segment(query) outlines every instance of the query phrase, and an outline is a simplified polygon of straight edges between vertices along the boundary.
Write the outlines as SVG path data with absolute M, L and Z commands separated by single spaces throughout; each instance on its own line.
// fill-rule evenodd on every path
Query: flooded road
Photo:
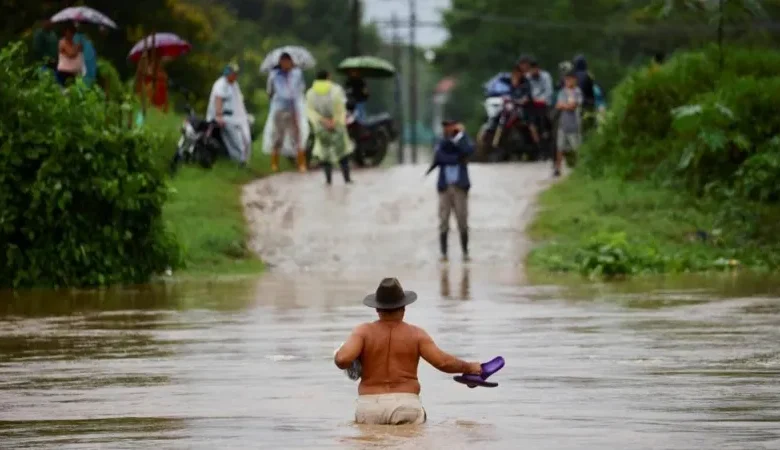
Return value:
M 578 280 L 526 281 L 520 263 L 527 246 L 521 231 L 532 210 L 534 193 L 549 183 L 547 166 L 479 166 L 472 169 L 475 187 L 471 199 L 474 261 L 467 266 L 456 261 L 441 267 L 437 262 L 434 178 L 423 181 L 419 167 L 402 167 L 380 172 L 358 172 L 355 186 L 334 185 L 326 192 L 319 174 L 254 185 L 247 199 L 257 233 L 254 245 L 275 267 L 257 280 L 174 283 L 105 291 L 0 293 L 0 448 L 328 449 L 773 449 L 780 448 L 780 295 L 777 280 L 748 277 L 708 277 L 647 280 L 611 285 L 587 285 Z M 503 355 L 508 365 L 494 377 L 499 388 L 470 390 L 422 363 L 420 376 L 429 422 L 421 428 L 363 427 L 352 424 L 356 385 L 332 365 L 332 352 L 356 324 L 374 317 L 360 302 L 383 276 L 395 276 L 421 296 L 408 310 L 406 319 L 427 329 L 442 347 L 472 361 Z M 460 256 L 455 242 L 451 243 L 453 260 Z

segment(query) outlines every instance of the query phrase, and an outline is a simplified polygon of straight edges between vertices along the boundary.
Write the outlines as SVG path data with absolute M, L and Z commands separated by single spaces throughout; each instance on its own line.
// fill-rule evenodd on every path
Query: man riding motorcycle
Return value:
M 552 78 L 548 72 L 541 69 L 537 61 L 532 57 L 527 55 L 520 58 L 520 63 L 521 71 L 523 71 L 530 87 L 530 101 L 527 106 L 529 120 L 533 127 L 532 131 L 535 135 L 534 139 L 538 146 L 544 137 L 548 141 L 552 128 L 552 123 L 550 119 L 550 107 L 552 106 L 553 92 L 553 83 Z M 549 157 L 549 152 L 546 152 L 544 156 Z

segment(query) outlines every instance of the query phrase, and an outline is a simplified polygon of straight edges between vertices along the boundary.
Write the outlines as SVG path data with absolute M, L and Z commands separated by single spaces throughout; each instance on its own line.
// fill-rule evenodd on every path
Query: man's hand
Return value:
M 335 122 L 333 119 L 329 118 L 323 118 L 322 117 L 321 122 L 324 127 L 329 130 L 333 130 L 335 127 Z
M 480 375 L 482 371 L 481 363 L 475 362 L 473 362 L 468 364 L 468 371 L 464 373 L 469 374 Z

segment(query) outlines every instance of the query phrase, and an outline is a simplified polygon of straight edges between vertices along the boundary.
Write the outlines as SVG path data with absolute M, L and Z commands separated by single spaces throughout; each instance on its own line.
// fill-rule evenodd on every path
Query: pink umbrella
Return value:
M 50 20 L 55 23 L 64 22 L 85 22 L 116 29 L 117 27 L 115 22 L 103 14 L 91 8 L 83 6 L 78 7 L 69 7 L 64 9 L 53 16 L 52 16 Z
M 171 33 L 157 33 L 146 37 L 134 45 L 127 58 L 136 63 L 140 60 L 145 48 L 147 51 L 151 50 L 153 44 L 156 49 L 156 55 L 165 58 L 175 58 L 183 55 L 191 50 L 191 44 L 181 38 L 175 34 Z

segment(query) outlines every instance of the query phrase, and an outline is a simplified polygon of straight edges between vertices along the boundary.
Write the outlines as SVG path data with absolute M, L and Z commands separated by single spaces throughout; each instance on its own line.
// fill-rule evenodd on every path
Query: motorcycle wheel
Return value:
M 369 159 L 368 166 L 375 167 L 381 165 L 387 153 L 390 141 L 388 131 L 383 127 L 377 129 L 374 144 L 374 150 L 375 150 Z
M 197 145 L 194 150 L 194 158 L 201 167 L 205 169 L 209 169 L 212 168 L 215 162 L 217 154 L 220 148 L 220 144 L 215 138 L 208 138 L 204 143 Z
M 473 159 L 474 162 L 488 162 L 489 160 L 491 145 L 493 134 L 489 129 L 488 125 L 483 124 L 477 134 L 475 153 Z

